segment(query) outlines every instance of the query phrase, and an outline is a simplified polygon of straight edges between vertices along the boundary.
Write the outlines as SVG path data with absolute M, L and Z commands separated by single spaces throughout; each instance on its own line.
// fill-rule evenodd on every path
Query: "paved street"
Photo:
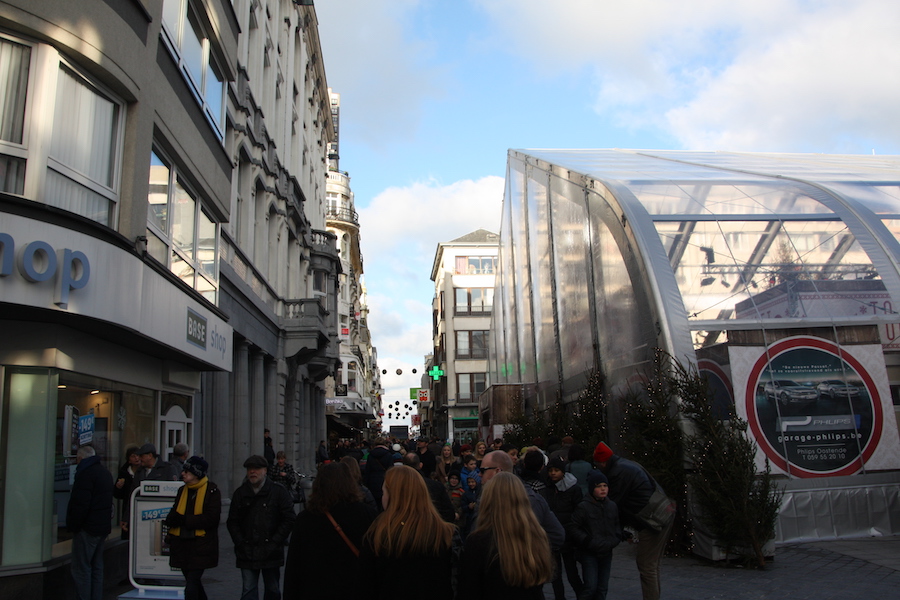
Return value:
M 777 547 L 775 557 L 764 571 L 728 566 L 692 557 L 663 559 L 663 600 L 693 600 L 712 599 L 735 600 L 852 600 L 858 598 L 878 598 L 884 600 L 895 598 L 900 587 L 900 536 L 881 538 L 788 544 Z M 205 586 L 210 599 L 239 600 L 241 585 L 240 573 L 234 566 L 234 552 L 223 520 L 220 530 L 220 565 L 204 575 Z M 624 544 L 618 548 L 614 557 L 609 600 L 640 599 L 640 587 L 631 547 Z M 119 594 L 130 591 L 130 585 L 109 592 L 105 600 L 115 600 Z M 545 589 L 545 598 L 553 600 L 552 590 L 548 584 Z M 574 599 L 575 595 L 569 589 L 566 599 Z

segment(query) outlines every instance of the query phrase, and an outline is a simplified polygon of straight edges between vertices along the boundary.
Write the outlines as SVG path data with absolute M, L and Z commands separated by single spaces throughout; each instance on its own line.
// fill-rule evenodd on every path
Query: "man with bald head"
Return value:
M 561 548 L 565 540 L 565 531 L 557 518 L 550 509 L 545 499 L 523 484 L 534 512 L 540 524 L 547 534 L 552 551 L 556 552 Z M 508 453 L 499 450 L 495 450 L 485 454 L 480 469 L 482 485 L 486 485 L 498 472 L 513 472 L 513 462 Z M 477 507 L 473 522 L 473 531 L 477 518 Z

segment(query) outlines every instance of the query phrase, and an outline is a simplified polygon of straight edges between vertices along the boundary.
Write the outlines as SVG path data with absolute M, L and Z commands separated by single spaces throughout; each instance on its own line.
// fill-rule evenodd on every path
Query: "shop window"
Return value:
M 120 158 L 124 125 L 124 103 L 79 70 L 54 48 L 43 44 L 32 44 L 2 36 L 0 40 L 0 191 L 21 195 L 80 215 L 110 227 L 114 226 L 118 197 Z M 50 143 L 46 144 L 42 135 L 47 131 L 51 132 Z M 47 165 L 46 169 L 29 169 L 28 165 Z
M 181 71 L 188 83 L 192 92 L 219 138 L 223 138 L 225 83 L 223 72 L 215 58 L 216 48 L 213 38 L 207 33 L 208 29 L 196 8 L 197 4 L 184 0 L 165 0 L 163 10 L 163 28 L 162 33 L 167 47 L 179 65 Z
M 197 290 L 212 302 L 216 302 L 218 283 L 218 261 L 219 224 L 214 221 L 197 197 L 184 182 L 171 162 L 158 149 L 151 152 L 151 162 L 148 201 L 148 223 L 147 227 L 148 253 L 159 262 L 165 265 L 189 286 Z

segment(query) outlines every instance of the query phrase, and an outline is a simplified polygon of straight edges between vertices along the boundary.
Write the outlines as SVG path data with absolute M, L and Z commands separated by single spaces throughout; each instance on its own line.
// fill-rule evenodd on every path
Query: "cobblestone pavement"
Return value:
M 854 600 L 860 598 L 883 600 L 897 598 L 900 587 L 900 536 L 783 544 L 777 547 L 774 558 L 763 570 L 749 569 L 712 562 L 698 557 L 664 558 L 662 562 L 662 600 L 698 600 L 709 599 L 738 600 Z M 211 600 L 239 600 L 241 588 L 240 571 L 234 567 L 234 553 L 230 538 L 223 524 L 220 528 L 220 565 L 204 574 L 204 585 Z M 623 545 L 616 549 L 608 598 L 612 600 L 638 600 L 642 597 L 632 547 Z M 131 590 L 131 586 L 122 586 L 108 591 L 105 600 L 115 600 L 118 595 Z M 553 600 L 552 588 L 547 584 L 544 597 Z M 575 594 L 567 588 L 567 600 L 574 600 Z M 405 589 L 401 596 L 410 595 Z

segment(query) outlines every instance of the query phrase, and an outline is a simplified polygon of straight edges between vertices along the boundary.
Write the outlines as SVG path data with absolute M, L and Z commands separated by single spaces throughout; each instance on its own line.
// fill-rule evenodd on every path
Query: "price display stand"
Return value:
M 144 481 L 132 492 L 129 528 L 129 580 L 135 588 L 117 598 L 138 598 L 150 600 L 168 600 L 184 598 L 183 575 L 179 569 L 174 569 L 169 566 L 169 547 L 165 540 L 168 529 L 164 522 L 166 517 L 171 509 L 178 491 L 184 484 L 176 481 Z

